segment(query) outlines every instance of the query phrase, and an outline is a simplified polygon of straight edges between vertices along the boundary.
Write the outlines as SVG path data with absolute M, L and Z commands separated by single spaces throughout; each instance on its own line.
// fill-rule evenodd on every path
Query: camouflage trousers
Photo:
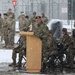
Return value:
M 74 61 L 73 54 L 73 49 L 68 49 L 70 50 L 66 52 L 66 56 L 67 64 L 72 67 L 73 67 L 73 59 Z
M 12 31 L 8 30 L 8 44 L 12 46 L 14 46 L 14 34 L 15 36 L 14 31 Z
M 1 41 L 2 41 L 4 37 L 3 36 L 3 30 L 4 29 L 0 28 L 0 33 Z
M 19 58 L 18 63 L 22 63 L 23 54 L 24 55 L 26 55 L 26 49 L 18 46 L 19 47 L 14 48 L 13 51 L 12 56 L 13 62 L 16 62 L 17 54 L 18 52 L 19 54 Z
M 8 29 L 7 28 L 3 28 L 3 33 L 5 44 L 6 47 L 8 44 Z

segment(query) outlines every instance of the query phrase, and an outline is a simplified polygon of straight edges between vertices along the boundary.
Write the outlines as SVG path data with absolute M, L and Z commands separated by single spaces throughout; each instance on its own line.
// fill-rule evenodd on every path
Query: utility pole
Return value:
M 50 0 L 49 1 L 49 21 L 50 19 Z
M 32 12 L 31 16 L 33 13 L 33 0 L 29 0 L 31 1 L 31 14 Z

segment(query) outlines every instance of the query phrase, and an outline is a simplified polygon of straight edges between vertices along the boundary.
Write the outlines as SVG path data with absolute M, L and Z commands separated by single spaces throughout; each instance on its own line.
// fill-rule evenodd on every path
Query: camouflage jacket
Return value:
M 65 35 L 61 38 L 60 37 L 60 41 L 64 46 L 64 48 L 73 48 L 73 41 L 71 37 L 67 34 Z
M 47 24 L 48 22 L 48 20 L 46 16 L 42 16 L 42 19 L 43 23 Z
M 24 19 L 23 19 L 19 21 L 19 29 L 21 30 L 28 27 L 29 24 L 28 20 Z
M 13 19 L 8 18 L 6 23 L 7 25 L 8 30 L 15 31 L 15 20 Z
M 47 45 L 51 52 L 52 51 L 57 49 L 57 42 L 55 38 L 53 36 L 52 38 L 48 38 L 47 43 Z
M 15 19 L 15 14 L 12 12 L 8 13 L 10 12 L 7 12 L 9 18 L 10 15 L 12 15 L 12 18 Z
M 33 30 L 34 34 L 40 38 L 41 40 L 46 39 L 47 39 L 49 32 L 49 30 L 46 24 L 42 23 L 40 24 L 36 24 Z
M 0 19 L 0 28 L 2 28 L 3 23 L 3 19 L 1 17 Z

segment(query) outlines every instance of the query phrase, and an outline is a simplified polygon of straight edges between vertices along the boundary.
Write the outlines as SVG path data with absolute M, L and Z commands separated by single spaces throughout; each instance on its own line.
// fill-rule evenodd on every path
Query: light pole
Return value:
M 33 12 L 33 0 L 30 0 L 31 4 L 31 13 L 34 13 Z M 32 15 L 33 14 L 31 14 L 31 15 Z
M 50 19 L 50 0 L 49 1 L 49 21 Z

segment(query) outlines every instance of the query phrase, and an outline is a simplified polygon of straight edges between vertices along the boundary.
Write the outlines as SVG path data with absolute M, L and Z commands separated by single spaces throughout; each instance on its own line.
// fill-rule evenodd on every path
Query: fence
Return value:
M 23 11 L 25 12 L 25 16 L 26 15 L 32 16 L 32 14 L 35 10 L 37 13 L 37 15 L 41 15 L 42 12 L 46 12 L 45 13 L 49 20 L 53 19 L 57 19 L 66 20 L 69 25 L 70 20 L 69 22 L 68 17 L 68 0 L 17 0 L 17 2 L 15 10 L 14 9 L 12 3 L 12 1 L 10 0 L 1 0 L 0 5 L 0 12 L 2 13 L 7 12 L 8 8 L 10 8 L 11 7 L 13 11 L 14 13 L 15 11 L 16 18 L 16 20 L 22 10 Z

